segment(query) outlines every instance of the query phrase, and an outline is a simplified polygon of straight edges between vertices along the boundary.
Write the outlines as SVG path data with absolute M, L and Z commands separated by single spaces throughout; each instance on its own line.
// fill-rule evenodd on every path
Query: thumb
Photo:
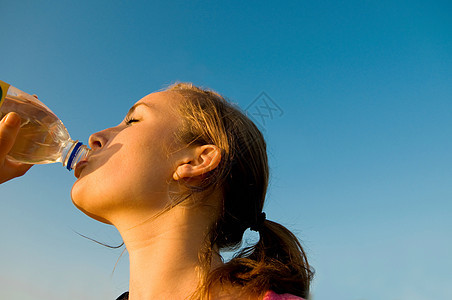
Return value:
M 0 122 L 0 164 L 3 165 L 6 156 L 14 145 L 17 134 L 20 128 L 20 124 L 21 120 L 19 115 L 15 112 L 11 112 L 6 115 Z

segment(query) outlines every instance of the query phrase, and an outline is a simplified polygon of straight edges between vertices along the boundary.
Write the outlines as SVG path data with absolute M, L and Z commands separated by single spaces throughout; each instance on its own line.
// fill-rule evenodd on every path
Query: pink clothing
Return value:
M 290 294 L 276 294 L 276 293 L 272 291 L 269 291 L 264 295 L 263 300 L 304 300 L 303 298 Z M 125 292 L 120 296 L 115 300 L 127 300 L 128 298 L 129 292 Z
M 269 291 L 264 295 L 263 300 L 304 300 L 303 298 L 290 294 L 276 294 L 276 293 L 272 291 Z

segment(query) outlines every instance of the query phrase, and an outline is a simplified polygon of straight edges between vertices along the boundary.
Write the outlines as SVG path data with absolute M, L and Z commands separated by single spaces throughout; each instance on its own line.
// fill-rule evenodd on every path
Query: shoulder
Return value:
M 290 294 L 278 294 L 272 291 L 269 291 L 264 295 L 263 300 L 304 300 L 303 298 Z

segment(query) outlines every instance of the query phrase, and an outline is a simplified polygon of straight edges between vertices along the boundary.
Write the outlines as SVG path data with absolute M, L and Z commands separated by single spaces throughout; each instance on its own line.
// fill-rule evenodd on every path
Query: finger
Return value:
M 15 139 L 19 130 L 21 121 L 20 117 L 17 113 L 11 112 L 6 115 L 0 122 L 0 163 L 3 164 L 6 156 L 14 145 Z
M 14 162 L 6 158 L 5 160 L 4 167 L 6 171 L 10 176 L 12 178 L 21 176 L 25 174 L 33 165 L 34 164 L 26 164 L 22 163 Z

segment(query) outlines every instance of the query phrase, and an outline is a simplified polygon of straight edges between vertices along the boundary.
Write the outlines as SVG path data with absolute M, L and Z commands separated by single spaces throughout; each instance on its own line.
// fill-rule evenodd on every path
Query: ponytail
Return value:
M 262 211 L 268 186 L 269 170 L 265 139 L 260 131 L 250 118 L 237 107 L 229 103 L 219 94 L 213 91 L 199 88 L 190 83 L 178 83 L 171 86 L 166 90 L 177 92 L 188 100 L 181 103 L 179 110 L 184 122 L 176 136 L 183 144 L 212 144 L 222 149 L 220 164 L 204 176 L 199 186 L 187 186 L 187 198 L 193 194 L 202 193 L 207 198 L 212 191 L 221 191 L 220 215 L 207 233 L 205 247 L 198 253 L 201 268 L 199 285 L 191 299 L 209 299 L 212 290 L 218 287 L 230 285 L 241 288 L 248 295 L 262 295 L 269 290 L 279 293 L 289 293 L 305 298 L 309 296 L 309 286 L 313 275 L 304 251 L 296 236 L 282 225 L 265 219 L 265 215 Z M 211 271 L 212 255 L 219 251 L 229 249 L 237 249 L 242 241 L 243 233 L 248 227 L 260 233 L 260 240 L 253 246 L 243 249 L 230 261 Z
M 289 293 L 307 299 L 309 295 L 309 286 L 314 273 L 308 263 L 306 255 L 300 243 L 295 235 L 283 226 L 275 222 L 265 219 L 259 227 L 260 238 L 256 245 L 245 248 L 235 255 L 233 259 L 216 269 L 211 271 L 208 276 L 206 282 L 206 288 L 208 289 L 218 284 L 227 283 L 231 283 L 235 285 L 242 286 L 243 291 L 248 294 L 262 296 L 268 289 L 280 294 Z

